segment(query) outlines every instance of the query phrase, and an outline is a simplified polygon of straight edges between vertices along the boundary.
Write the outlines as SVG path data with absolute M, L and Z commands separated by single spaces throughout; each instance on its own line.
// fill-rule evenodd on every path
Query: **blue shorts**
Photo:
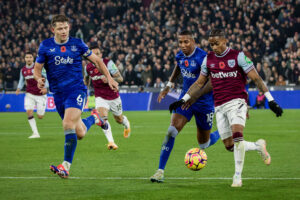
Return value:
M 83 111 L 84 108 L 86 103 L 87 97 L 87 91 L 85 90 L 77 90 L 67 93 L 59 93 L 52 95 L 54 96 L 54 100 L 56 107 L 56 109 L 62 119 L 64 118 L 64 113 L 67 108 L 77 108 Z
M 179 107 L 172 113 L 177 113 L 182 115 L 186 117 L 189 122 L 193 116 L 194 114 L 197 127 L 200 128 L 202 130 L 210 130 L 212 127 L 213 123 L 214 109 L 205 109 L 202 104 L 202 106 L 197 105 L 197 103 L 195 103 L 187 110 L 182 110 L 181 107 Z

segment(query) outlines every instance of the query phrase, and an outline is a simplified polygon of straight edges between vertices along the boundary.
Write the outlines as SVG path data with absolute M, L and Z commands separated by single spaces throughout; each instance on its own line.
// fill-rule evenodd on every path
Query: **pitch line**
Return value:
M 147 177 L 70 177 L 67 179 L 82 180 L 148 180 L 151 178 Z M 232 180 L 232 178 L 228 177 L 204 177 L 200 178 L 182 177 L 170 177 L 164 179 L 171 180 Z M 266 178 L 262 177 L 248 177 L 242 179 L 245 180 L 300 180 L 300 178 L 294 177 L 290 177 L 285 178 L 275 177 Z M 54 176 L 56 177 L 0 177 L 0 179 L 18 179 L 33 180 L 52 179 L 57 179 L 58 177 Z

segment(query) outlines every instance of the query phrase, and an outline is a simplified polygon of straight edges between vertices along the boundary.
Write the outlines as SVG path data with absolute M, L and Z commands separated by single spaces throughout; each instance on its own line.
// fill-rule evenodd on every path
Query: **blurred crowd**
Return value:
M 41 41 L 52 36 L 50 28 L 50 22 L 54 14 L 62 13 L 70 17 L 71 29 L 71 36 L 82 38 L 89 46 L 96 42 L 101 48 L 105 57 L 110 57 L 115 63 L 124 77 L 123 85 L 151 87 L 163 87 L 171 74 L 176 63 L 175 58 L 178 48 L 176 37 L 178 32 L 185 29 L 193 32 L 198 46 L 206 51 L 210 50 L 207 38 L 210 30 L 215 27 L 224 29 L 227 35 L 230 47 L 244 51 L 254 62 L 260 75 L 268 85 L 300 85 L 300 42 L 299 38 L 300 22 L 300 0 L 226 0 L 222 1 L 200 0 L 100 0 L 93 1 L 75 0 L 8 0 L 0 2 L 0 89 L 11 90 L 16 89 L 20 69 L 24 66 L 24 53 L 29 50 L 36 53 Z

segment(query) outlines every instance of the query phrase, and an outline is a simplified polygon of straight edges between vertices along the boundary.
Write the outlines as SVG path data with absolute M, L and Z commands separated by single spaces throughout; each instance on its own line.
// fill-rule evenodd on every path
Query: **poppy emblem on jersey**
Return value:
M 73 51 L 73 52 L 77 51 L 77 47 L 74 45 L 71 46 L 71 51 Z
M 228 61 L 228 66 L 232 68 L 235 66 L 235 60 L 233 59 L 229 60 Z
M 99 72 L 98 69 L 94 69 L 94 73 L 98 73 Z
M 224 69 L 225 67 L 225 63 L 223 62 L 219 62 L 219 67 L 220 69 Z
M 185 60 L 184 63 L 185 63 L 185 67 L 188 67 L 189 65 L 189 64 L 188 60 Z
M 61 52 L 66 52 L 66 47 L 64 46 L 61 47 Z
M 30 74 L 31 72 L 30 68 L 28 71 L 27 69 L 27 73 Z

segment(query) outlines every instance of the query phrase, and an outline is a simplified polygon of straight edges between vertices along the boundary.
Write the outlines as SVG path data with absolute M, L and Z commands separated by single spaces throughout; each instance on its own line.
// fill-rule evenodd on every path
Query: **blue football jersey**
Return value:
M 80 39 L 69 37 L 68 41 L 64 43 L 60 44 L 55 42 L 54 38 L 50 38 L 43 41 L 40 45 L 36 62 L 43 64 L 44 62 L 44 67 L 47 73 L 47 77 L 49 84 L 50 91 L 54 93 L 69 92 L 75 89 L 87 89 L 83 82 L 82 65 L 82 56 L 87 57 L 92 54 L 87 45 Z
M 197 47 L 196 47 L 193 53 L 189 56 L 185 56 L 185 55 L 181 50 L 176 54 L 176 58 L 177 64 L 180 68 L 181 74 L 183 78 L 183 87 L 182 92 L 179 99 L 181 99 L 188 90 L 193 83 L 197 80 L 200 74 L 201 70 L 201 65 L 203 61 L 203 60 L 207 54 L 205 51 Z M 213 99 L 212 92 L 209 93 L 199 98 L 195 104 L 199 106 L 203 106 L 203 109 L 205 109 L 209 110 L 214 109 L 214 104 Z

